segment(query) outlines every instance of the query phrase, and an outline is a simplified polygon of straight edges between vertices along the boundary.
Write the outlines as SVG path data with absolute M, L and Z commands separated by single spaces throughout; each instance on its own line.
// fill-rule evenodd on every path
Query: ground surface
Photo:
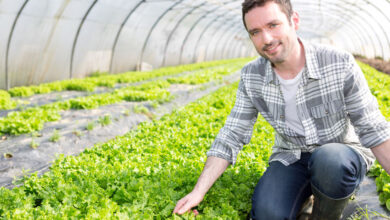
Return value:
M 42 173 L 48 170 L 51 162 L 55 159 L 57 154 L 72 155 L 77 155 L 85 149 L 94 146 L 94 144 L 105 142 L 119 135 L 122 135 L 133 129 L 141 122 L 151 120 L 152 118 L 158 118 L 165 114 L 169 113 L 174 109 L 192 102 L 209 93 L 229 83 L 236 82 L 239 78 L 239 72 L 225 78 L 221 81 L 198 85 L 191 85 L 173 84 L 168 90 L 176 97 L 171 101 L 161 105 L 154 109 L 149 102 L 123 102 L 116 104 L 104 106 L 97 109 L 87 110 L 70 110 L 61 112 L 61 120 L 54 122 L 46 123 L 44 129 L 35 134 L 26 134 L 18 136 L 3 136 L 4 140 L 0 140 L 0 152 L 2 156 L 0 160 L 0 186 L 9 187 L 16 185 L 12 183 L 16 177 L 21 177 L 26 173 L 35 172 Z M 30 105 L 40 105 L 49 103 L 58 100 L 59 95 L 63 99 L 86 95 L 85 92 L 66 91 L 61 92 L 39 95 L 29 98 Z M 105 126 L 99 125 L 98 120 L 107 114 L 111 119 L 111 123 Z M 137 113 L 133 110 L 142 106 L 147 108 L 150 111 L 146 113 Z M 50 137 L 52 137 L 54 132 L 59 133 L 60 139 L 56 142 L 50 141 Z M 93 130 L 88 131 L 86 128 L 90 122 L 94 122 L 95 126 Z M 33 139 L 39 145 L 35 150 L 30 146 Z M 10 111 L 3 111 L 2 114 L 4 115 Z M 6 158 L 5 154 L 10 155 L 11 158 Z
M 46 123 L 43 130 L 33 135 L 29 134 L 17 136 L 4 136 L 0 142 L 0 186 L 11 188 L 17 186 L 17 179 L 25 174 L 32 172 L 42 173 L 48 171 L 51 163 L 58 154 L 71 155 L 77 155 L 86 148 L 90 148 L 96 144 L 105 142 L 119 135 L 122 135 L 135 128 L 139 123 L 160 117 L 205 95 L 227 84 L 237 81 L 239 78 L 239 73 L 225 77 L 223 81 L 213 82 L 201 85 L 172 85 L 168 90 L 175 95 L 175 99 L 169 102 L 153 108 L 150 102 L 124 102 L 112 105 L 103 106 L 97 109 L 89 110 L 70 110 L 61 112 L 62 119 L 56 122 Z M 374 179 L 366 177 L 357 192 L 355 200 L 351 201 L 344 213 L 345 219 L 349 216 L 359 207 L 366 208 L 370 211 L 375 211 L 379 213 L 389 215 L 389 212 L 379 205 L 379 202 Z M 34 96 L 27 99 L 31 105 L 41 105 L 56 101 L 60 99 L 62 100 L 74 97 L 88 95 L 88 93 L 82 92 L 68 91 Z M 109 115 L 111 122 L 109 125 L 102 126 L 97 122 L 103 115 Z M 149 112 L 139 113 L 134 112 L 134 109 L 141 106 L 146 107 Z M 59 140 L 55 142 L 50 141 L 50 137 L 52 137 L 54 132 L 59 133 Z M 91 130 L 86 130 L 87 125 L 94 121 L 95 127 Z M 31 148 L 31 141 L 38 143 L 37 149 Z M 9 111 L 1 111 L 0 115 L 5 116 Z M 107 89 L 100 88 L 97 92 L 105 92 Z M 383 217 L 372 217 L 372 219 L 383 219 Z
M 367 64 L 380 71 L 390 75 L 390 61 L 385 61 L 381 59 L 370 59 L 362 57 L 357 56 L 356 59 Z

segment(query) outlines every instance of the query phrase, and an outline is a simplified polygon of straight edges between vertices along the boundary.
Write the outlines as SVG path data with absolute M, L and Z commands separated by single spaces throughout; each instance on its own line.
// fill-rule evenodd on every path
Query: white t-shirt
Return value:
M 288 127 L 296 132 L 301 135 L 305 135 L 303 126 L 299 118 L 297 113 L 296 100 L 296 95 L 302 74 L 305 68 L 303 68 L 298 74 L 295 78 L 286 80 L 282 78 L 277 74 L 276 74 L 278 78 L 281 85 L 281 89 L 283 96 L 285 100 L 285 121 Z

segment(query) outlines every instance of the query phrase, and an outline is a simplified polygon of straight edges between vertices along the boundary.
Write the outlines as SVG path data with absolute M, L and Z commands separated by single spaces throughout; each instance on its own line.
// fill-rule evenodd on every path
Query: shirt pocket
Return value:
M 344 105 L 342 101 L 340 100 L 336 100 L 329 102 L 319 105 L 310 108 L 312 116 L 312 117 L 318 119 L 320 118 L 332 116 L 332 115 L 337 114 L 344 113 Z
M 310 110 L 318 135 L 322 143 L 328 143 L 329 141 L 336 142 L 341 138 L 344 133 L 347 120 L 346 121 L 347 116 L 345 110 L 344 104 L 342 100 L 333 100 L 333 101 L 318 105 L 310 108 Z

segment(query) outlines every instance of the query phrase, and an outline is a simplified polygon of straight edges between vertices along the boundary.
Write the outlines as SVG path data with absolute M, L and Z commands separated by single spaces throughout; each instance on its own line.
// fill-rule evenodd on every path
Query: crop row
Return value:
M 148 84 L 154 84 L 154 86 L 147 90 L 141 89 L 137 87 L 133 88 L 120 89 L 111 93 L 92 95 L 92 96 L 76 98 L 44 105 L 39 107 L 33 107 L 25 110 L 12 112 L 5 117 L 0 119 L 0 132 L 3 134 L 8 134 L 17 135 L 41 130 L 46 122 L 61 120 L 60 111 L 62 110 L 77 109 L 92 109 L 104 105 L 116 103 L 122 101 L 133 101 L 156 100 L 160 102 L 168 101 L 171 97 L 170 93 L 164 89 L 158 88 L 158 86 L 162 82 L 157 81 Z
M 90 77 L 79 79 L 74 79 L 58 81 L 37 85 L 16 87 L 12 88 L 8 91 L 0 90 L 0 109 L 12 109 L 17 107 L 18 102 L 10 98 L 12 97 L 24 97 L 31 96 L 35 94 L 43 94 L 55 91 L 73 90 L 80 91 L 94 91 L 97 86 L 111 87 L 111 88 L 120 83 L 132 83 L 150 79 L 163 76 L 175 75 L 181 73 L 197 70 L 201 70 L 216 66 L 240 62 L 245 62 L 246 58 L 240 58 L 236 59 L 222 60 L 177 66 L 160 68 L 149 72 L 127 72 L 119 74 L 109 74 L 105 73 L 95 74 Z
M 358 63 L 362 70 L 364 72 L 372 93 L 376 96 L 382 114 L 386 117 L 387 121 L 390 121 L 390 77 L 384 73 L 380 72 L 366 64 Z M 387 209 L 390 210 L 390 177 L 382 167 L 376 162 L 370 171 L 368 175 L 376 177 L 376 182 L 377 190 L 379 194 L 379 200 L 380 204 L 386 206 Z
M 380 204 L 386 206 L 386 207 L 390 212 L 390 177 L 377 161 L 375 163 L 370 170 L 369 174 L 368 175 L 372 177 L 376 177 L 375 181 L 376 183 L 377 189 L 378 194 L 379 192 L 379 200 Z
M 87 150 L 78 156 L 60 157 L 53 164 L 50 171 L 39 178 L 35 175 L 25 179 L 23 186 L 10 190 L 0 187 L 0 217 L 12 219 L 40 218 L 44 219 L 69 218 L 152 219 L 180 218 L 171 214 L 177 200 L 189 192 L 194 185 L 202 169 L 205 159 L 205 153 L 214 139 L 218 131 L 222 126 L 234 102 L 237 83 L 233 86 L 225 87 L 206 97 L 156 121 L 140 124 L 137 129 L 100 146 Z M 228 169 L 216 183 L 199 206 L 200 216 L 207 219 L 215 217 L 238 219 L 245 217 L 250 208 L 250 195 L 259 177 L 265 169 L 270 152 L 272 128 L 261 118 L 255 128 L 253 141 L 242 152 L 236 165 Z M 188 215 L 183 218 L 192 218 Z
M 16 87 L 9 90 L 9 92 L 12 97 L 17 96 L 30 96 L 35 94 L 39 94 L 48 93 L 54 91 L 72 90 L 83 91 L 93 91 L 97 86 L 112 87 L 119 83 L 130 83 L 137 82 L 145 80 L 162 76 L 173 75 L 184 72 L 191 71 L 199 69 L 203 69 L 211 67 L 241 61 L 246 59 L 244 58 L 237 58 L 239 59 L 221 60 L 176 66 L 166 67 L 160 68 L 152 71 L 146 72 L 127 72 L 120 74 L 109 74 L 105 73 L 101 74 L 96 74 L 95 76 L 79 79 L 73 79 L 53 82 L 41 84 L 37 86 L 20 87 Z
M 368 82 L 372 94 L 377 98 L 381 112 L 388 119 L 386 120 L 390 120 L 390 77 L 386 74 L 379 71 L 366 64 L 359 62 L 358 62 L 360 67 L 364 73 Z
M 138 86 L 133 86 L 121 88 L 108 93 L 97 94 L 89 96 L 75 98 L 64 101 L 60 101 L 38 107 L 29 108 L 25 110 L 12 112 L 5 117 L 0 119 L 0 133 L 5 134 L 17 135 L 41 130 L 46 122 L 55 121 L 61 119 L 60 112 L 62 110 L 77 109 L 90 109 L 97 108 L 100 106 L 117 103 L 124 101 L 157 101 L 161 103 L 164 102 L 169 101 L 172 97 L 166 89 L 172 84 L 167 81 L 174 83 L 174 78 L 170 78 L 167 80 L 161 80 L 149 82 Z M 202 79 L 197 81 L 193 80 L 189 83 L 203 83 L 220 78 L 224 75 L 232 73 L 236 71 L 242 66 L 242 62 L 235 62 L 235 63 L 222 67 L 218 67 L 211 69 L 214 71 L 202 70 L 191 73 L 191 77 Z M 206 71 L 207 76 L 203 75 Z M 184 83 L 186 81 L 179 81 Z
M 240 62 L 230 65 L 225 68 L 218 68 L 203 70 L 199 72 L 192 73 L 179 77 L 168 78 L 167 80 L 169 83 L 176 84 L 190 84 L 192 85 L 205 83 L 211 81 L 222 79 L 223 76 L 229 74 L 238 70 L 246 63 L 243 62 Z

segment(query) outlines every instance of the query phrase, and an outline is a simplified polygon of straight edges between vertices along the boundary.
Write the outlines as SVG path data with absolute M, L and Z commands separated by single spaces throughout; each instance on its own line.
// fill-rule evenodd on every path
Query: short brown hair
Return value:
M 246 13 L 247 13 L 252 9 L 256 7 L 260 7 L 264 6 L 267 2 L 273 2 L 279 5 L 279 6 L 281 10 L 287 17 L 290 23 L 291 23 L 291 17 L 293 13 L 292 5 L 291 4 L 290 0 L 244 0 L 244 2 L 242 4 L 242 17 L 245 28 L 247 29 L 245 20 L 244 18 Z

